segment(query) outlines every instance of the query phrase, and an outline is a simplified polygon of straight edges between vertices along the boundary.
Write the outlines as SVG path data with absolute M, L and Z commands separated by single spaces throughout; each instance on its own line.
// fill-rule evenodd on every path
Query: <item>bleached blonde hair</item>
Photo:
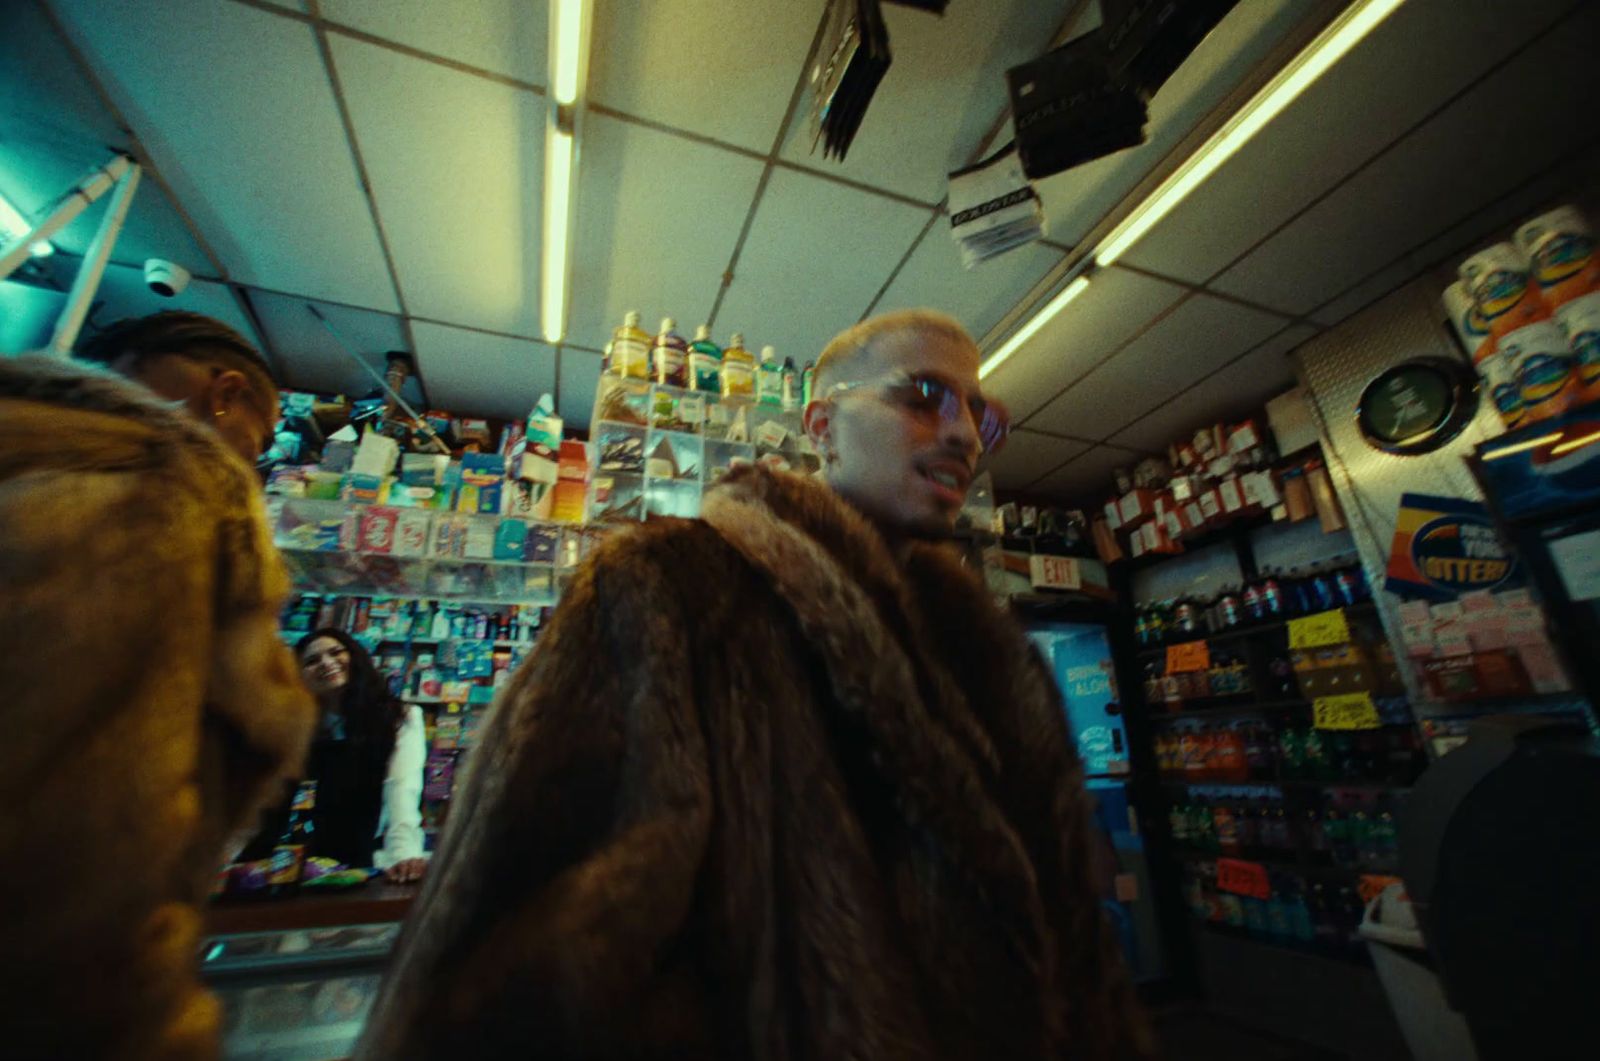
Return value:
M 918 334 L 940 336 L 975 346 L 974 340 L 961 323 L 948 314 L 925 307 L 884 313 L 863 320 L 835 336 L 825 347 L 816 364 L 816 392 L 821 395 L 836 382 L 844 382 L 858 371 L 861 359 L 891 336 Z

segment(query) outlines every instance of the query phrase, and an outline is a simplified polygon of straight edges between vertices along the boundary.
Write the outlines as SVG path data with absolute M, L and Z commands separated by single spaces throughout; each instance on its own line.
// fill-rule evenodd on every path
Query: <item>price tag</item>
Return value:
M 1217 889 L 1240 895 L 1265 900 L 1271 897 L 1270 879 L 1266 867 L 1258 863 L 1228 858 L 1218 858 L 1217 863 Z
M 1166 669 L 1168 673 L 1178 673 L 1208 670 L 1210 665 L 1208 643 L 1202 639 L 1168 646 L 1166 656 Z
M 1290 620 L 1289 625 L 1289 648 L 1294 649 L 1313 648 L 1346 643 L 1352 639 L 1343 609 L 1335 609 Z
M 1078 561 L 1072 558 L 1044 555 L 1032 555 L 1030 559 L 1030 577 L 1032 587 L 1068 590 L 1076 590 L 1081 588 L 1081 576 Z
M 1363 874 L 1358 881 L 1358 891 L 1363 903 L 1369 903 L 1387 887 L 1391 884 L 1403 884 L 1401 878 L 1387 875 L 1369 874 Z
M 1368 691 L 1334 696 L 1317 697 L 1313 702 L 1315 728 L 1331 730 L 1357 730 L 1379 728 L 1382 724 L 1371 696 Z

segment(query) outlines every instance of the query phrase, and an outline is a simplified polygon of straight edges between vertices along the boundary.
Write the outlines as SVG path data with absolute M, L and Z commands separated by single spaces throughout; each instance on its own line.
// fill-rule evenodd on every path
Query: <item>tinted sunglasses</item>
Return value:
M 830 389 L 829 396 L 833 397 L 863 387 L 876 387 L 897 404 L 919 415 L 953 423 L 967 411 L 976 426 L 981 447 L 985 454 L 994 453 L 1004 444 L 1010 429 L 1010 415 L 1002 404 L 977 394 L 965 396 L 961 390 L 935 376 L 914 374 L 900 379 L 859 381 L 838 384 Z

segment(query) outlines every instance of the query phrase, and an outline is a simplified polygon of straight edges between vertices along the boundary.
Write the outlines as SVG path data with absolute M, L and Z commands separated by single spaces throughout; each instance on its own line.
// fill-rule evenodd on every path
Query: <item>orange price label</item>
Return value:
M 1358 891 L 1363 903 L 1369 903 L 1387 887 L 1392 884 L 1404 884 L 1400 877 L 1372 874 L 1363 874 L 1358 881 Z
M 1266 867 L 1259 863 L 1220 857 L 1217 861 L 1217 886 L 1219 890 L 1254 898 L 1267 899 L 1271 896 L 1270 880 Z
M 1168 673 L 1177 673 L 1207 670 L 1210 665 L 1208 643 L 1202 639 L 1168 646 L 1166 656 L 1166 669 Z

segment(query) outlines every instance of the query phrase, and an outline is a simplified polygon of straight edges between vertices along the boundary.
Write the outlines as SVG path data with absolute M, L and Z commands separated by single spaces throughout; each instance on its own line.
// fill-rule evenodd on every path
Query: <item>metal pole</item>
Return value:
M 316 307 L 308 302 L 305 307 L 324 327 L 334 339 L 336 343 L 358 366 L 375 380 L 385 393 L 407 413 L 442 453 L 448 456 L 451 452 L 419 413 L 391 386 L 385 377 L 370 366 Z
M 120 232 L 140 179 L 141 169 L 137 163 L 131 163 L 117 186 L 106 213 L 78 271 L 46 352 L 52 356 L 67 358 L 89 309 L 113 247 Z
M 97 168 L 59 199 L 45 219 L 0 258 L 0 280 L 4 280 L 28 258 L 33 244 L 50 237 L 73 220 L 121 179 L 129 169 L 138 167 L 127 155 L 117 155 L 104 166 Z

